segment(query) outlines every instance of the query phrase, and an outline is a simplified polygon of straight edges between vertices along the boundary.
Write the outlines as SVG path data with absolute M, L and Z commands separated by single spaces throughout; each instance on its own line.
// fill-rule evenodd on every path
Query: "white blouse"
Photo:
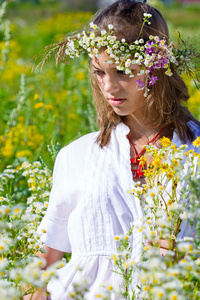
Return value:
M 39 231 L 45 228 L 46 232 L 42 237 L 44 244 L 52 248 L 65 252 L 72 252 L 72 257 L 69 263 L 57 272 L 58 278 L 50 281 L 48 288 L 52 300 L 63 300 L 72 299 L 68 296 L 72 288 L 73 283 L 80 281 L 82 277 L 88 278 L 90 283 L 90 289 L 86 299 L 93 300 L 96 298 L 96 294 L 101 293 L 101 284 L 109 284 L 118 287 L 121 282 L 121 278 L 117 273 L 110 271 L 114 269 L 113 264 L 109 257 L 116 252 L 116 244 L 113 236 L 127 233 L 132 223 L 142 217 L 143 213 L 138 199 L 127 192 L 134 188 L 134 182 L 132 176 L 130 162 L 130 145 L 126 136 L 129 132 L 129 128 L 125 124 L 121 123 L 112 130 L 110 143 L 102 149 L 99 146 L 96 142 L 99 132 L 90 133 L 78 139 L 62 149 L 57 156 L 54 168 L 53 177 L 53 185 L 50 197 L 48 210 L 39 227 Z M 133 236 L 133 251 L 135 259 L 139 259 L 141 243 L 139 236 Z M 196 137 L 200 135 L 200 127 L 192 122 L 190 122 L 190 126 Z M 182 143 L 175 131 L 172 142 L 179 147 Z M 188 141 L 188 150 L 193 148 L 192 144 Z M 82 267 L 83 271 L 76 270 L 78 266 Z M 180 232 L 184 235 L 184 229 Z M 114 295 L 112 299 L 118 299 Z

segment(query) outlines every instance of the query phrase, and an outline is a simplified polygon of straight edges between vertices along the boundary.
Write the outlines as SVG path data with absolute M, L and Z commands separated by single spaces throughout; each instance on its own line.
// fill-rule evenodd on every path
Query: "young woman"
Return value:
M 164 136 L 169 138 L 178 146 L 184 143 L 188 144 L 188 149 L 193 148 L 192 142 L 200 133 L 199 122 L 194 119 L 182 102 L 189 100 L 188 89 L 177 71 L 187 66 L 186 57 L 173 56 L 172 46 L 169 42 L 168 28 L 164 19 L 159 11 L 146 3 L 127 0 L 120 0 L 107 7 L 97 15 L 87 31 L 67 39 L 59 44 L 58 59 L 64 58 L 65 54 L 75 57 L 84 51 L 90 55 L 90 69 L 95 103 L 100 131 L 91 133 L 73 142 L 59 152 L 55 163 L 52 188 L 48 210 L 40 226 L 40 232 L 45 229 L 46 233 L 42 236 L 47 253 L 39 254 L 47 260 L 47 266 L 62 258 L 65 252 L 72 252 L 72 257 L 70 261 L 65 267 L 58 271 L 58 278 L 51 281 L 47 286 L 52 300 L 70 299 L 69 294 L 74 283 L 78 282 L 81 276 L 88 278 L 90 283 L 89 291 L 86 295 L 86 299 L 94 300 L 101 289 L 101 285 L 105 283 L 118 287 L 122 281 L 119 275 L 111 271 L 114 267 L 112 261 L 108 259 L 116 250 L 115 235 L 126 234 L 133 222 L 140 219 L 143 214 L 139 201 L 127 192 L 134 188 L 135 182 L 145 183 L 143 170 L 140 165 L 138 159 L 145 152 L 143 146 L 152 143 L 157 147 L 161 148 L 160 139 Z M 133 236 L 132 248 L 134 259 L 140 259 L 140 240 Z M 163 255 L 169 246 L 163 240 L 160 244 L 160 251 Z M 184 228 L 181 228 L 180 236 L 184 236 Z M 152 160 L 147 155 L 147 163 Z M 80 274 L 78 267 L 84 269 Z M 113 299 L 117 299 L 117 295 L 113 295 Z

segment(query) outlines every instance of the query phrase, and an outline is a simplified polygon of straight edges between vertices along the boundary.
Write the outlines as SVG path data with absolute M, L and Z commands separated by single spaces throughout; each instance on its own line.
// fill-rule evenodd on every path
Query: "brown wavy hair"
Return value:
M 187 123 L 191 120 L 200 125 L 200 123 L 193 117 L 189 111 L 183 104 L 188 101 L 189 97 L 188 90 L 184 82 L 176 70 L 176 66 L 172 64 L 171 69 L 174 74 L 170 77 L 165 74 L 163 69 L 155 71 L 154 75 L 158 77 L 158 81 L 154 85 L 150 87 L 150 91 L 146 99 L 146 104 L 143 112 L 149 122 L 149 126 L 154 129 L 165 126 L 175 129 L 180 139 L 185 143 L 188 138 L 191 142 L 194 138 L 194 135 Z M 161 13 L 155 8 L 143 2 L 139 2 L 128 0 L 119 0 L 114 3 L 95 15 L 93 22 L 97 25 L 100 30 L 108 30 L 108 25 L 112 23 L 113 27 L 114 35 L 120 40 L 125 37 L 127 43 L 132 43 L 138 38 L 143 22 L 143 14 L 147 13 L 152 15 L 150 25 L 145 24 L 139 37 L 148 42 L 150 35 L 154 35 L 159 36 L 162 40 L 163 36 L 168 42 L 169 38 L 168 27 Z M 102 148 L 109 143 L 111 131 L 118 123 L 123 122 L 125 117 L 117 115 L 102 94 L 95 77 L 90 71 L 93 91 L 94 102 L 97 113 L 97 122 L 100 127 L 100 134 L 97 140 Z

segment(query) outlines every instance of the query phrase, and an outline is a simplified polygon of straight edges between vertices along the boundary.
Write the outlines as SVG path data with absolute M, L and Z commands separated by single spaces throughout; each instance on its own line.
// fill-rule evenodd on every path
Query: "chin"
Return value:
M 130 112 L 128 112 L 116 109 L 113 109 L 115 113 L 119 116 L 124 117 L 130 115 Z

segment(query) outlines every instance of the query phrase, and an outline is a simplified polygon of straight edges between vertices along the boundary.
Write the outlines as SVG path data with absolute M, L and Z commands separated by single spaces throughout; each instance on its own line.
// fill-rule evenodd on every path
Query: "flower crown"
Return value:
M 123 38 L 120 42 L 113 33 L 114 33 L 112 24 L 108 24 L 108 31 L 99 29 L 97 25 L 92 22 L 90 24 L 90 29 L 88 32 L 84 31 L 74 36 L 68 37 L 63 42 L 56 44 L 52 51 L 57 50 L 57 61 L 60 61 L 59 57 L 66 55 L 72 58 L 77 58 L 83 53 L 87 53 L 91 58 L 98 57 L 103 47 L 110 58 L 104 63 L 115 63 L 117 69 L 123 71 L 131 77 L 133 76 L 131 69 L 131 64 L 136 64 L 142 67 L 138 75 L 146 74 L 141 81 L 141 79 L 137 80 L 138 85 L 138 89 L 144 89 L 144 95 L 147 96 L 151 86 L 158 80 L 158 77 L 154 75 L 154 70 L 165 69 L 165 74 L 168 76 L 172 76 L 172 72 L 170 66 L 172 62 L 180 74 L 188 71 L 189 74 L 195 76 L 191 70 L 191 63 L 194 59 L 196 53 L 192 47 L 192 45 L 188 48 L 185 42 L 180 39 L 182 43 L 182 48 L 178 49 L 174 47 L 173 42 L 168 43 L 165 38 L 161 39 L 157 36 L 149 35 L 149 40 L 145 42 L 141 35 L 145 23 L 151 24 L 150 19 L 152 15 L 145 13 L 144 14 L 142 27 L 138 36 L 137 40 L 129 44 Z M 197 74 L 196 77 L 198 79 Z

